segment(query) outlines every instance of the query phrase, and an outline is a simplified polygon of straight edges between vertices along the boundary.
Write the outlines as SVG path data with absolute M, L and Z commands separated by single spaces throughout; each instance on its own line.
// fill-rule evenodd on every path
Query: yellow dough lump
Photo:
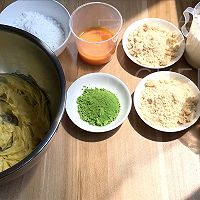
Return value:
M 44 94 L 38 86 L 30 81 L 26 80 L 23 76 L 14 74 L 1 74 L 0 77 L 0 172 L 3 171 L 19 162 L 29 154 L 32 152 L 32 151 L 41 140 L 50 127 L 50 117 L 48 105 L 46 96 Z

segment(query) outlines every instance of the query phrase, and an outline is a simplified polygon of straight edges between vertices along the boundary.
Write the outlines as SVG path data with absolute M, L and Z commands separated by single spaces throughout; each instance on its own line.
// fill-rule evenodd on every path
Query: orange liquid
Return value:
M 101 27 L 92 27 L 82 32 L 79 36 L 79 37 L 85 41 L 79 41 L 78 47 L 79 53 L 82 60 L 90 64 L 97 65 L 104 64 L 110 61 L 115 50 L 116 44 L 117 43 L 111 40 L 107 41 L 104 40 L 107 40 L 113 37 L 114 34 L 109 30 L 105 28 Z M 103 43 L 94 43 L 96 42 L 102 42 Z M 93 43 L 87 43 L 89 42 L 95 42 Z M 104 42 L 101 41 L 106 41 Z

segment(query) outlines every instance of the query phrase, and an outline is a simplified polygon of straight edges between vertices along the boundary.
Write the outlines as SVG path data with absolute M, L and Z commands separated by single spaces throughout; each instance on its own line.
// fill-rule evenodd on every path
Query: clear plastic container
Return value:
M 70 27 L 71 31 L 75 38 L 76 43 L 79 54 L 82 60 L 90 64 L 95 65 L 99 65 L 107 63 L 111 60 L 116 48 L 119 33 L 121 29 L 123 22 L 122 17 L 120 13 L 117 9 L 110 5 L 105 3 L 97 2 L 88 3 L 83 5 L 79 7 L 72 13 L 70 21 Z M 80 39 L 80 34 L 92 27 L 102 27 L 107 29 L 113 33 L 113 36 L 109 39 L 97 42 L 89 42 L 81 38 Z
M 188 7 L 183 13 L 183 14 L 185 18 L 185 24 L 182 26 L 181 30 L 184 36 L 187 38 L 186 42 L 185 57 L 187 61 L 192 67 L 196 68 L 200 68 L 200 58 L 199 54 L 200 50 L 200 33 L 199 35 L 200 29 L 200 2 L 194 7 L 196 8 Z M 186 26 L 189 21 L 190 21 L 190 17 L 189 15 L 190 13 L 193 17 L 192 23 L 189 32 L 186 27 Z

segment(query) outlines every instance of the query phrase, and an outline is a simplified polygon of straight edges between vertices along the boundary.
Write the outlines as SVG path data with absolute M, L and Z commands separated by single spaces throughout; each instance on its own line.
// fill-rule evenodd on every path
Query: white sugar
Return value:
M 28 32 L 32 34 L 40 39 L 48 45 L 53 51 L 59 47 L 64 41 L 65 37 L 65 34 L 61 26 L 56 20 L 51 17 L 47 16 L 45 16 L 37 12 L 27 11 L 29 12 L 23 12 L 16 20 L 14 26 L 15 26 Z

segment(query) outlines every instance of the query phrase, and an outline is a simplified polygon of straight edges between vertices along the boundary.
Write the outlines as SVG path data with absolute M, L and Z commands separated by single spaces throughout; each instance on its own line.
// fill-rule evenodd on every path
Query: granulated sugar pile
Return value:
M 29 12 L 23 12 L 16 20 L 14 25 L 17 27 L 30 33 L 37 37 L 43 41 L 53 50 L 57 49 L 64 41 L 65 37 L 65 34 L 61 26 L 56 20 L 51 17 L 47 16 L 45 16 L 37 12 L 27 11 Z
M 154 125 L 167 128 L 174 128 L 180 125 L 180 124 L 184 124 L 193 120 L 195 116 L 197 110 L 198 98 L 187 84 L 188 83 L 183 83 L 177 80 L 171 79 L 161 80 L 150 81 L 150 80 L 145 83 L 145 88 L 142 93 L 140 104 L 140 108 L 143 116 L 147 121 Z

